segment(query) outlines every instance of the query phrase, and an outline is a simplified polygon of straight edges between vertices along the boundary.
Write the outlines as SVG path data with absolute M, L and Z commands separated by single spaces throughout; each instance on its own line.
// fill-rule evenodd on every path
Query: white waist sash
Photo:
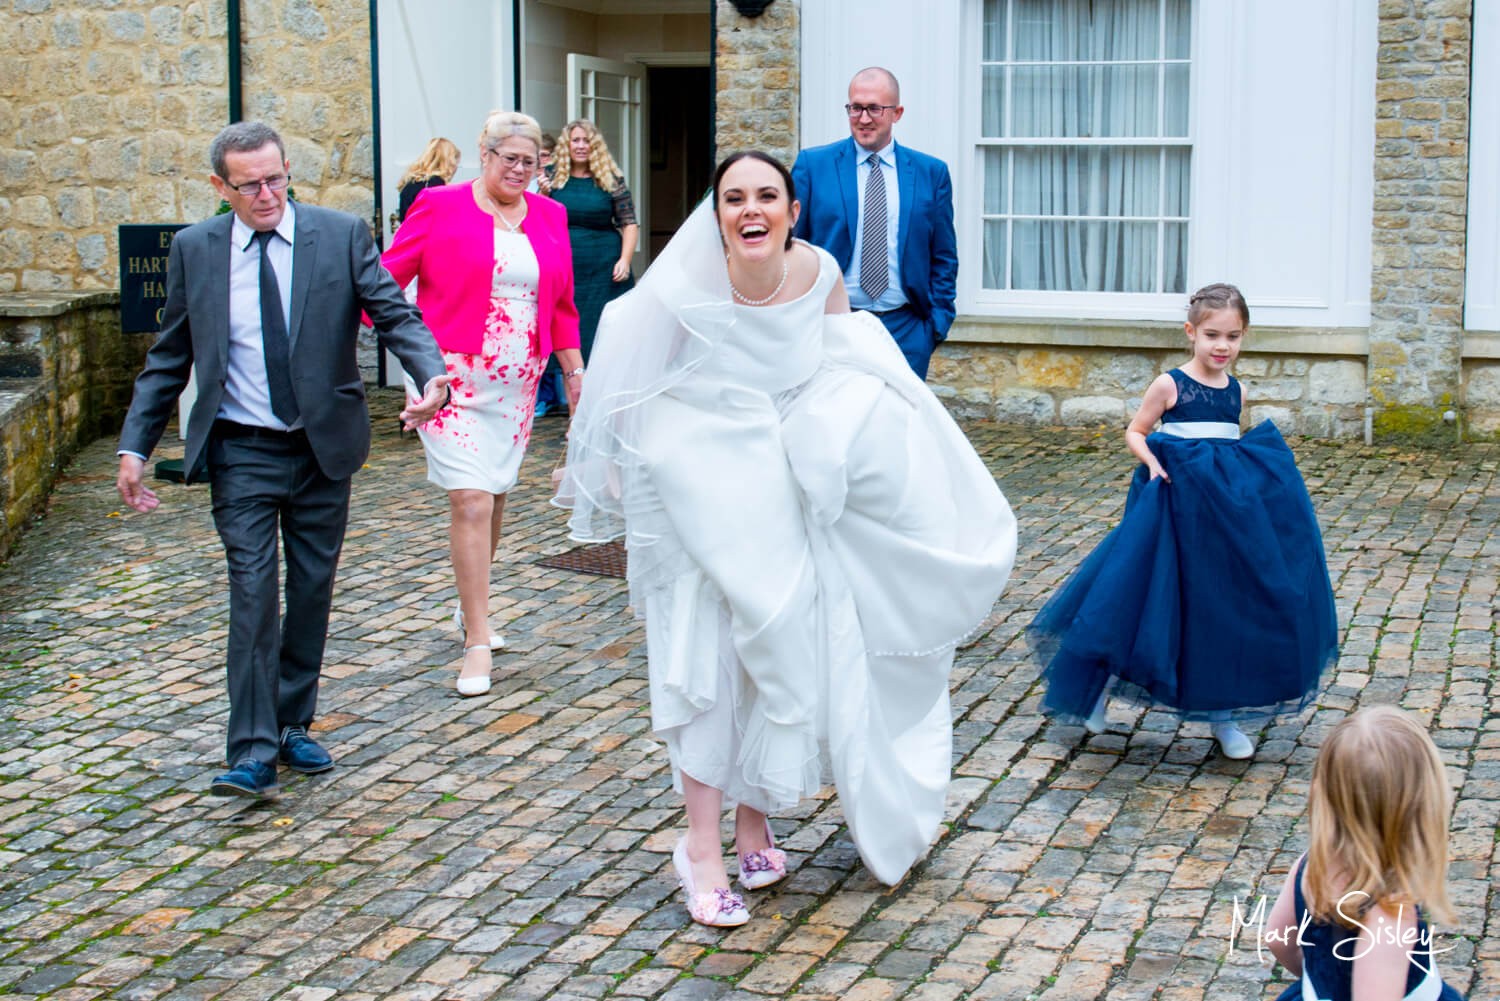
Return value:
M 1159 426 L 1162 433 L 1185 438 L 1215 438 L 1236 439 L 1240 438 L 1240 429 L 1238 424 L 1230 422 L 1204 421 L 1180 421 L 1176 422 L 1164 422 Z

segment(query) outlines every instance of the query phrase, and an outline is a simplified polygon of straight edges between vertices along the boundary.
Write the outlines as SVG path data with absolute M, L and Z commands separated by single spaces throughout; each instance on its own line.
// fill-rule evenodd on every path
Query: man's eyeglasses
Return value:
M 287 188 L 290 182 L 290 175 L 278 175 L 242 184 L 231 185 L 240 195 L 249 198 L 258 196 L 263 185 L 272 192 L 279 192 Z
M 529 157 L 524 157 L 508 153 L 499 153 L 492 148 L 487 151 L 497 157 L 504 171 L 508 172 L 519 166 L 528 171 L 534 170 L 538 165 L 537 159 Z
M 850 119 L 857 119 L 867 114 L 873 119 L 879 119 L 888 110 L 892 110 L 900 106 L 892 105 L 883 105 L 875 104 L 871 105 L 851 104 L 845 104 L 844 109 Z

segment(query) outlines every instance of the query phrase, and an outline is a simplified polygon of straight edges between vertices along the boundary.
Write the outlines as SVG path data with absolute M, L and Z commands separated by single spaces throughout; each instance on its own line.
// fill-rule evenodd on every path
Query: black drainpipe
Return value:
M 718 4 L 717 0 L 710 0 L 710 36 L 709 41 L 710 67 L 710 106 L 711 110 L 710 147 L 709 164 L 713 165 L 718 163 L 717 146 L 717 29 L 717 16 Z
M 240 0 L 228 0 L 227 13 L 228 108 L 230 125 L 242 120 L 243 109 L 242 96 L 241 7 Z
M 513 105 L 516 110 L 522 110 L 524 106 L 522 95 L 522 86 L 523 76 L 522 61 L 524 48 L 522 0 L 513 0 L 512 8 L 513 40 Z
M 374 190 L 373 203 L 374 207 L 373 228 L 377 247 L 383 248 L 383 194 L 381 116 L 379 74 L 379 54 L 377 0 L 369 0 L 368 7 L 370 31 L 370 59 L 372 94 L 372 171 Z M 387 362 L 385 349 L 377 349 L 377 386 L 385 386 L 387 379 Z
M 370 30 L 370 59 L 372 90 L 372 171 L 374 190 L 374 211 L 373 224 L 376 242 L 383 248 L 383 195 L 381 113 L 379 77 L 380 73 L 379 54 L 377 0 L 369 0 L 368 6 Z

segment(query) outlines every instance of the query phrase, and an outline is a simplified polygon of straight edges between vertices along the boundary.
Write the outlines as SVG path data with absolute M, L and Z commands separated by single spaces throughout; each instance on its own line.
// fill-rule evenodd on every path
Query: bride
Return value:
M 800 207 L 786 166 L 762 152 L 741 152 L 719 164 L 713 187 L 632 293 L 609 304 L 573 425 L 558 504 L 573 508 L 569 530 L 578 541 L 627 540 L 632 604 L 645 617 L 653 728 L 669 749 L 675 787 L 685 799 L 688 830 L 672 856 L 693 920 L 712 926 L 741 925 L 750 917 L 743 898 L 730 890 L 718 828 L 726 801 L 734 804 L 738 881 L 745 890 L 768 886 L 786 877 L 786 855 L 776 847 L 766 814 L 791 807 L 832 778 L 853 840 L 871 873 L 894 885 L 927 848 L 941 821 L 952 756 L 948 682 L 955 646 L 980 627 L 1005 583 L 1015 553 L 1015 522 L 1004 497 L 970 445 L 873 316 L 851 312 L 838 266 L 828 253 L 790 237 Z

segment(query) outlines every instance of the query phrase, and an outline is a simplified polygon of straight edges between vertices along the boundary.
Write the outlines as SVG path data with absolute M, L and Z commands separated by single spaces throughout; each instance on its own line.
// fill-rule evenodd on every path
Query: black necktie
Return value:
M 878 299 L 887 289 L 889 282 L 887 235 L 888 217 L 885 186 L 882 174 L 879 155 L 871 153 L 867 161 L 870 167 L 866 185 L 863 218 L 862 253 L 859 280 L 860 288 L 872 301 Z
M 288 334 L 282 307 L 278 281 L 267 252 L 270 239 L 275 235 L 274 231 L 260 231 L 254 235 L 260 246 L 259 277 L 263 350 L 272 410 L 276 417 L 289 426 L 298 419 L 299 410 L 294 393 L 290 370 Z

